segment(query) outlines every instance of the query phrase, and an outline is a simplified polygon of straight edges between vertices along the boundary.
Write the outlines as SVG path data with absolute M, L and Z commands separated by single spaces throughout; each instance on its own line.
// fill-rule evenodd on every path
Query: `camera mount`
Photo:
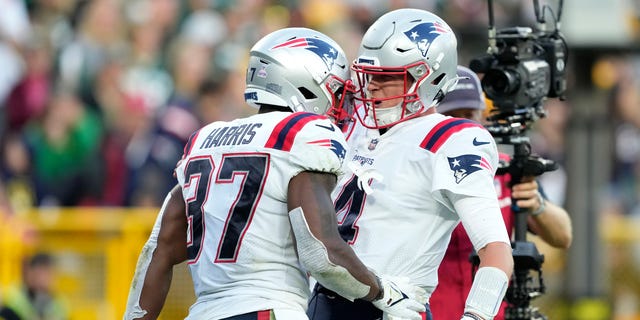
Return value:
M 514 240 L 512 244 L 512 251 L 514 262 L 514 272 L 512 280 L 506 294 L 507 307 L 505 313 L 505 319 L 512 320 L 523 320 L 527 319 L 538 320 L 548 319 L 537 309 L 529 304 L 531 300 L 545 293 L 545 288 L 542 273 L 542 265 L 545 257 L 537 251 L 535 244 L 526 240 L 528 210 L 521 210 L 514 205 L 516 200 L 512 198 L 512 204 L 515 214 L 515 227 Z M 511 174 L 511 184 L 519 183 L 525 176 L 539 176 L 545 172 L 555 170 L 557 166 L 555 162 L 532 155 L 528 138 L 524 136 L 510 136 L 501 138 L 508 139 L 505 143 L 513 145 L 514 153 L 508 165 L 499 168 L 497 174 Z

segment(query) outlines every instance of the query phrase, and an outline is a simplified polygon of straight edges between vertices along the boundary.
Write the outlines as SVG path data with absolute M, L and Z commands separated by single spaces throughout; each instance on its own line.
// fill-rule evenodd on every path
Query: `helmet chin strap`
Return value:
M 380 109 L 376 108 L 375 111 L 376 117 L 376 121 L 378 125 L 387 125 L 396 122 L 401 119 L 402 111 L 402 102 L 395 105 L 396 106 Z M 423 104 L 419 101 L 407 103 L 406 108 L 405 118 L 409 116 L 422 108 Z M 432 105 L 436 104 L 434 102 Z
M 387 125 L 397 121 L 400 119 L 402 112 L 402 104 L 400 103 L 395 106 L 381 109 L 377 108 L 375 109 L 376 121 L 377 125 Z
M 375 119 L 378 125 L 387 125 L 396 122 L 401 119 L 403 108 L 403 101 L 394 106 L 382 109 L 375 108 L 376 119 Z M 422 108 L 423 108 L 424 104 L 420 100 L 412 102 L 406 103 L 405 110 L 406 108 L 405 117 L 409 116 L 415 113 Z M 407 92 L 415 91 L 417 84 L 414 82 Z M 424 110 L 428 109 L 438 102 L 434 101 Z

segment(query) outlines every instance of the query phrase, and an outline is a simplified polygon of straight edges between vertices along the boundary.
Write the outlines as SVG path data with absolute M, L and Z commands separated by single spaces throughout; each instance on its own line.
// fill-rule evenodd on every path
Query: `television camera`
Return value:
M 556 13 L 549 5 L 544 5 L 541 10 L 538 0 L 533 0 L 536 22 L 535 29 L 528 27 L 515 27 L 496 30 L 494 23 L 492 0 L 488 0 L 489 22 L 488 40 L 489 46 L 487 53 L 471 60 L 469 68 L 483 76 L 481 82 L 483 90 L 494 106 L 488 117 L 486 126 L 498 144 L 513 145 L 513 155 L 508 163 L 501 164 L 497 174 L 510 173 L 512 184 L 519 182 L 524 176 L 537 176 L 557 168 L 556 163 L 532 154 L 529 139 L 525 134 L 531 125 L 539 119 L 546 116 L 543 103 L 547 97 L 564 99 L 566 88 L 566 66 L 568 50 L 565 40 L 559 31 L 562 6 L 562 0 L 559 0 Z M 515 270 L 505 297 L 507 304 L 505 315 L 506 320 L 519 320 L 530 319 L 537 320 L 548 319 L 538 309 L 529 305 L 532 299 L 545 293 L 545 288 L 541 268 L 545 257 L 537 251 L 535 244 L 526 240 L 527 224 L 526 220 L 528 212 L 515 207 L 515 240 L 512 244 Z M 552 20 L 552 28 L 548 27 L 544 14 L 546 9 L 550 11 Z M 479 258 L 474 254 L 471 258 L 472 264 L 479 265 Z

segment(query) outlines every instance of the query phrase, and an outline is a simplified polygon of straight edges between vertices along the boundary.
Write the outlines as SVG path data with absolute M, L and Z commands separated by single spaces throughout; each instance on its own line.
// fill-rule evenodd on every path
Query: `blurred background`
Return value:
M 313 27 L 333 37 L 342 45 L 350 59 L 355 59 L 362 34 L 377 17 L 393 8 L 412 7 L 430 10 L 445 19 L 458 35 L 459 63 L 467 66 L 472 58 L 487 52 L 487 1 L 469 0 L 0 0 L 0 293 L 0 304 L 11 300 L 11 291 L 25 284 L 43 292 L 54 291 L 57 309 L 48 311 L 49 319 L 121 319 L 138 254 L 147 238 L 164 195 L 176 182 L 171 173 L 191 132 L 208 122 L 250 115 L 256 111 L 243 102 L 245 64 L 249 48 L 262 36 L 283 26 Z M 574 225 L 574 243 L 569 250 L 552 249 L 532 236 L 528 237 L 546 257 L 542 269 L 547 292 L 531 302 L 551 319 L 640 319 L 640 0 L 584 0 L 565 2 L 561 15 L 561 29 L 569 45 L 567 100 L 549 99 L 544 104 L 549 116 L 536 122 L 529 132 L 534 153 L 557 162 L 560 168 L 539 177 L 550 200 L 567 208 Z M 185 316 L 194 296 L 186 266 L 179 265 L 162 319 L 179 319 Z M 534 25 L 533 1 L 495 0 L 494 5 L 496 28 Z M 557 9 L 558 0 L 541 2 Z

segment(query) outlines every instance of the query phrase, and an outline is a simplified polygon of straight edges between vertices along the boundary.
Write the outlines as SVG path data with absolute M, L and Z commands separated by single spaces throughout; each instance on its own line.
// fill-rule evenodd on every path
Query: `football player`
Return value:
M 193 134 L 184 149 L 184 154 L 175 171 L 179 184 L 166 198 L 150 237 L 141 252 L 129 295 L 125 319 L 154 319 L 159 315 L 170 285 L 172 266 L 188 261 L 197 299 L 190 309 L 187 319 L 257 319 L 298 320 L 307 318 L 305 312 L 309 295 L 308 273 L 325 286 L 349 300 L 362 299 L 391 314 L 408 319 L 420 319 L 419 312 L 424 311 L 424 292 L 419 288 L 400 282 L 396 283 L 384 275 L 377 275 L 360 261 L 349 246 L 340 238 L 330 193 L 334 186 L 346 153 L 346 142 L 342 131 L 324 113 L 337 122 L 344 114 L 343 108 L 353 90 L 349 75 L 349 64 L 342 49 L 324 34 L 305 28 L 287 28 L 273 32 L 257 42 L 251 50 L 246 77 L 245 101 L 259 109 L 258 114 L 228 122 L 213 122 Z
M 357 99 L 361 102 L 354 115 L 358 120 L 348 132 L 349 151 L 346 161 L 354 173 L 341 177 L 333 194 L 340 234 L 366 265 L 382 272 L 399 276 L 431 293 L 438 283 L 437 272 L 453 230 L 461 220 L 479 256 L 481 262 L 464 309 L 458 316 L 464 319 L 493 319 L 506 290 L 513 267 L 510 241 L 501 216 L 493 181 L 498 163 L 497 147 L 491 135 L 479 124 L 469 120 L 453 118 L 436 113 L 435 106 L 457 82 L 456 68 L 457 64 L 456 37 L 445 21 L 428 11 L 405 8 L 386 13 L 373 23 L 364 34 L 357 58 L 352 66 L 356 77 Z M 307 312 L 311 320 L 378 319 L 388 316 L 366 301 L 348 301 L 320 283 L 314 289 Z M 428 309 L 423 317 L 432 319 Z

